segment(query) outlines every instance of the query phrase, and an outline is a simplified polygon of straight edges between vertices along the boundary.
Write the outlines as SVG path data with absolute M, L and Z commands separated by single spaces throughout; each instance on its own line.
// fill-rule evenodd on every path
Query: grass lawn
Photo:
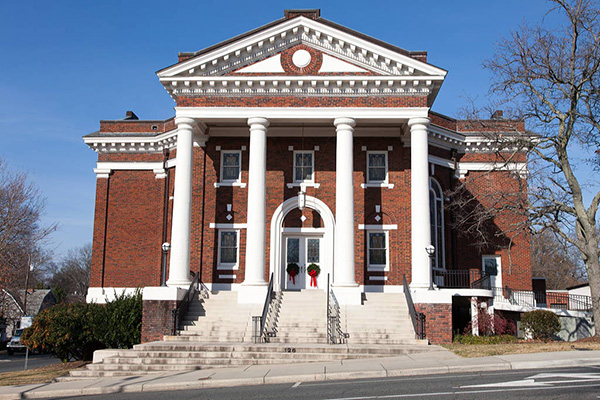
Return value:
M 589 350 L 600 350 L 600 343 L 580 341 L 575 342 L 550 342 L 546 343 L 540 342 L 524 342 L 500 344 L 454 344 L 444 345 L 442 346 L 452 351 L 456 354 L 463 357 L 480 357 L 513 354 L 520 354 L 546 352 Z
M 78 368 L 88 363 L 87 362 L 79 361 L 73 361 L 75 362 L 59 363 L 25 371 L 17 371 L 2 373 L 0 373 L 0 386 L 33 384 L 38 383 L 49 383 L 55 378 L 67 375 L 70 371 Z

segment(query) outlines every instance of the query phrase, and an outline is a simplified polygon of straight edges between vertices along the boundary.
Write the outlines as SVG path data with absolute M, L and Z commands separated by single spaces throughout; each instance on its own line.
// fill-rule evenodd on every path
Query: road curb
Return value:
M 18 392 L 0 394 L 0 400 L 32 399 L 122 393 L 135 393 L 161 391 L 183 390 L 278 384 L 302 382 L 314 382 L 340 380 L 383 378 L 423 375 L 436 375 L 450 373 L 465 373 L 472 372 L 554 368 L 587 366 L 600 364 L 600 358 L 577 359 L 526 361 L 509 361 L 503 360 L 496 363 L 489 363 L 462 365 L 451 365 L 396 369 L 377 371 L 356 371 L 327 373 L 326 369 L 321 373 L 312 374 L 268 376 L 268 372 L 262 377 L 231 379 L 205 379 L 194 381 L 171 383 L 153 383 L 149 382 L 127 385 L 120 384 L 102 387 L 94 386 L 79 389 L 47 390 L 31 388 Z

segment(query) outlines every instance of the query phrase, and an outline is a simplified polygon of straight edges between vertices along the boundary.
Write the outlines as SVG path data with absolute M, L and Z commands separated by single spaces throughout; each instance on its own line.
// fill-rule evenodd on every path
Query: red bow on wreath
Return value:
M 310 277 L 311 277 L 311 281 L 310 286 L 313 287 L 317 287 L 317 277 L 320 273 L 320 267 L 316 264 L 313 263 L 308 266 L 307 271 Z
M 295 279 L 296 273 L 294 271 L 290 271 L 289 274 L 289 280 L 292 280 L 294 285 L 296 284 Z

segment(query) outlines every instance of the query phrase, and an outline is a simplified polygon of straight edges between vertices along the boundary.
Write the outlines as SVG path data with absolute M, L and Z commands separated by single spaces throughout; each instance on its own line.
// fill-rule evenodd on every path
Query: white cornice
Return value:
M 410 107 L 404 108 L 380 108 L 358 107 L 354 108 L 318 107 L 208 107 L 201 108 L 194 107 L 175 107 L 176 115 L 194 118 L 210 122 L 215 121 L 245 121 L 249 118 L 258 116 L 266 118 L 272 121 L 304 121 L 308 122 L 327 121 L 333 123 L 334 118 L 349 117 L 359 121 L 371 121 L 384 120 L 388 122 L 406 122 L 409 118 L 427 117 L 429 109 L 425 107 L 419 108 Z
M 161 179 L 166 177 L 166 173 L 164 163 L 160 161 L 156 162 L 98 162 L 94 171 L 96 174 L 97 178 L 108 178 L 113 171 L 118 170 L 133 170 L 135 171 L 152 170 L 155 174 L 156 179 Z M 167 162 L 166 167 L 171 168 L 176 166 L 176 159 L 170 159 Z
M 400 76 L 286 76 L 232 76 L 204 77 L 192 77 L 160 78 L 161 81 L 172 95 L 181 96 L 258 96 L 262 95 L 277 96 L 365 96 L 373 95 L 382 96 L 428 95 L 433 91 L 435 86 L 441 84 L 443 77 L 416 76 L 412 77 Z
M 469 171 L 510 171 L 518 173 L 523 179 L 528 173 L 527 163 L 517 162 L 500 163 L 486 162 L 459 162 L 456 174 L 459 179 L 464 179 Z

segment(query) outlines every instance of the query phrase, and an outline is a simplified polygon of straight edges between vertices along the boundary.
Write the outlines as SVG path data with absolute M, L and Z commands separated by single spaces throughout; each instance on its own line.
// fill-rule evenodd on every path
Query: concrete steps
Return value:
M 103 350 L 95 353 L 101 361 L 88 365 L 86 369 L 71 371 L 71 377 L 85 378 L 113 376 L 137 375 L 264 364 L 281 364 L 331 361 L 349 359 L 393 356 L 437 350 L 436 346 L 426 346 L 427 342 L 416 340 L 403 295 L 366 293 L 363 305 L 341 307 L 342 330 L 351 334 L 346 345 L 327 345 L 326 305 L 328 296 L 324 290 L 305 290 L 298 292 L 282 292 L 277 322 L 277 336 L 272 338 L 270 343 L 252 344 L 252 316 L 261 314 L 263 305 L 251 305 L 237 304 L 237 292 L 220 292 L 212 294 L 208 300 L 197 299 L 190 306 L 188 315 L 183 319 L 178 336 L 165 336 L 163 341 L 136 345 L 132 350 Z

